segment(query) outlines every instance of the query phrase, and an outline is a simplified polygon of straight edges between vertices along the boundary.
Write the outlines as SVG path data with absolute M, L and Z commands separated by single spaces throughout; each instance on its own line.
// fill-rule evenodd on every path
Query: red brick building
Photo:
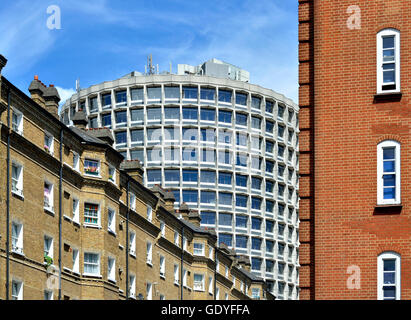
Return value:
M 300 242 L 300 276 L 300 299 L 411 299 L 411 223 L 410 216 L 411 194 L 410 158 L 411 92 L 411 19 L 411 0 L 299 0 L 299 33 L 300 135 Z

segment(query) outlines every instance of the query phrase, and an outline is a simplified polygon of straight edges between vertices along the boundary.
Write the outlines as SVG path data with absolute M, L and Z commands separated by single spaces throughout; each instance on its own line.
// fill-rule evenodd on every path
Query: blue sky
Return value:
M 0 51 L 9 61 L 2 73 L 25 93 L 35 74 L 47 85 L 51 83 L 57 87 L 63 99 L 68 97 L 73 91 L 78 77 L 82 88 L 108 80 L 116 79 L 134 70 L 144 72 L 148 54 L 152 53 L 154 64 L 159 64 L 160 71 L 169 70 L 170 61 L 175 72 L 179 63 L 197 65 L 212 58 L 216 58 L 238 66 L 250 72 L 250 82 L 282 93 L 298 102 L 298 44 L 297 1 L 287 0 L 152 0 L 148 1 L 142 0 L 0 0 Z M 61 10 L 61 29 L 50 30 L 47 26 L 47 8 L 51 5 L 57 5 Z

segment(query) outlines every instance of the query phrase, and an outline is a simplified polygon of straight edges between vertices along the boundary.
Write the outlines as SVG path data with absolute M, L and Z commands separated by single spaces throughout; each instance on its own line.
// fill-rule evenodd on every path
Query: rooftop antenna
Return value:
M 172 74 L 172 62 L 170 60 L 170 74 Z
M 148 74 L 150 75 L 155 74 L 155 66 L 153 66 L 152 58 L 152 54 L 150 54 L 147 59 Z

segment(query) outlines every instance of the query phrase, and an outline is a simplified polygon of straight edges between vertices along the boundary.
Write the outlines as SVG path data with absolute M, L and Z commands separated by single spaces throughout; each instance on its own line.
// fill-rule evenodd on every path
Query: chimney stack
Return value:
M 73 125 L 80 129 L 85 130 L 88 123 L 87 117 L 84 111 L 77 111 L 72 118 Z
M 174 213 L 174 207 L 175 197 L 173 193 L 174 192 L 169 191 L 165 194 L 164 198 L 165 204 L 165 209 L 173 213 Z
M 58 113 L 58 109 L 60 100 L 60 98 L 59 94 L 57 90 L 52 83 L 51 85 L 50 83 L 49 87 L 45 87 L 44 93 L 43 96 L 44 97 L 46 110 L 50 112 L 52 114 L 58 119 L 59 119 Z
M 189 220 L 188 217 L 190 210 L 188 206 L 184 201 L 180 206 L 178 210 L 178 215 L 181 215 L 181 218 L 187 221 Z
M 4 68 L 7 63 L 7 59 L 2 55 L 0 55 L 0 74 L 1 76 L 1 72 L 3 68 Z
M 29 91 L 31 95 L 32 100 L 34 101 L 53 115 L 57 119 L 59 119 L 58 110 L 60 99 L 59 93 L 52 83 L 48 87 L 39 80 L 38 75 L 35 75 L 34 78 L 29 87 Z
M 192 223 L 198 227 L 200 227 L 201 221 L 201 217 L 197 210 L 190 210 L 189 214 L 188 215 L 188 221 Z
M 44 89 L 46 88 L 42 82 L 38 80 L 38 76 L 36 75 L 35 75 L 33 80 L 30 85 L 28 89 L 31 95 L 31 99 L 42 107 L 45 108 L 45 100 L 43 96 L 44 94 Z
M 125 160 L 120 164 L 120 169 L 124 171 L 138 182 L 143 185 L 143 169 L 140 163 L 140 161 L 136 160 Z

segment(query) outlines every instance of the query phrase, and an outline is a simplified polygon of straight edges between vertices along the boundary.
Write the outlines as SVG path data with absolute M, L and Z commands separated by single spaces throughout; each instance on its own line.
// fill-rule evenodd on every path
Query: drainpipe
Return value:
M 181 248 L 181 266 L 180 270 L 181 276 L 181 284 L 180 288 L 181 292 L 181 298 L 179 299 L 183 300 L 183 275 L 184 257 L 184 245 L 183 241 L 184 237 L 184 226 L 182 226 L 182 231 Z
M 214 300 L 216 300 L 216 284 L 217 268 L 217 257 L 218 259 L 217 246 L 215 249 L 215 259 L 214 276 Z
M 9 224 L 10 220 L 10 96 L 11 98 L 10 91 L 9 87 L 7 94 L 8 99 L 7 112 L 7 127 L 8 125 L 7 134 L 7 181 L 6 186 L 7 184 L 6 213 L 6 300 L 9 300 L 9 285 L 10 263 L 10 245 L 9 241 L 10 237 L 10 228 Z
M 62 186 L 63 166 L 63 159 L 62 155 L 63 151 L 63 142 L 64 134 L 63 129 L 61 129 L 60 134 L 60 145 L 59 152 L 60 162 L 59 183 L 59 257 L 58 261 L 59 273 L 59 283 L 58 300 L 61 300 L 61 276 L 62 262 L 61 258 L 62 254 L 62 196 L 63 190 Z
M 130 181 L 129 177 L 127 177 L 126 194 L 127 199 L 126 202 L 127 209 L 126 220 L 126 300 L 130 299 L 129 298 L 129 191 Z

